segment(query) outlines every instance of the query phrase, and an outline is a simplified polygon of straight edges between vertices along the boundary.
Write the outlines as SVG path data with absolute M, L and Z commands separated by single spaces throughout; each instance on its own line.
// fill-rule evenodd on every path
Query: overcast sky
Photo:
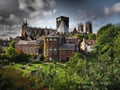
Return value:
M 41 27 L 43 27 L 48 26 L 46 27 L 56 28 L 56 17 L 61 16 L 61 15 L 68 16 L 70 19 L 70 28 L 72 28 L 76 27 L 78 23 L 85 23 L 85 21 L 92 21 L 93 25 L 93 31 L 96 32 L 102 26 L 109 23 L 120 23 L 120 0 L 0 0 L 0 38 L 6 38 L 11 36 L 14 37 L 21 34 L 21 27 L 23 20 L 28 20 L 30 26 Z

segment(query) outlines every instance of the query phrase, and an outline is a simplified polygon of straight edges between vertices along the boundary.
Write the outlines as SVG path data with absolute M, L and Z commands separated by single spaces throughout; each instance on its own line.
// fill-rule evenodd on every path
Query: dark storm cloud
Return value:
M 0 37 L 3 36 L 7 37 L 8 36 L 20 35 L 21 27 L 23 20 L 28 19 L 31 25 L 34 24 L 42 25 L 44 23 L 46 26 L 50 23 L 46 23 L 47 22 L 53 22 L 52 24 L 56 24 L 52 21 L 55 21 L 55 18 L 58 16 L 62 15 L 62 14 L 67 16 L 70 17 L 70 25 L 71 23 L 71 22 L 76 24 L 76 22 L 88 20 L 96 20 L 97 24 L 99 24 L 102 22 L 108 21 L 106 20 L 111 18 L 109 17 L 113 17 L 113 15 L 119 15 L 119 19 L 120 17 L 120 0 L 0 0 Z M 50 16 L 51 18 L 51 19 L 49 18 Z M 112 19 L 111 23 L 113 21 Z M 119 20 L 118 18 L 117 20 Z M 45 20 L 45 23 L 44 22 Z
M 35 17 L 39 15 L 40 16 L 44 16 L 47 12 L 47 14 L 52 13 L 54 13 L 55 9 L 54 5 L 55 7 L 55 3 L 54 0 L 20 0 L 18 1 L 19 5 L 19 9 L 28 13 L 30 18 L 31 18 Z
M 23 21 L 23 20 L 27 19 L 31 19 L 29 20 L 34 21 L 34 19 L 39 18 L 40 20 L 40 16 L 42 18 L 45 16 L 51 15 L 56 12 L 55 7 L 54 9 L 55 4 L 54 0 L 0 0 L 0 39 L 1 37 L 3 38 L 7 36 L 21 35 L 20 34 L 21 30 L 21 25 Z
M 60 2 L 56 5 L 60 8 L 58 9 L 61 10 L 64 8 L 64 12 L 65 10 L 68 14 L 69 10 L 74 17 L 75 15 L 78 21 L 78 18 L 81 20 L 87 19 L 90 20 L 102 18 L 102 17 L 111 15 L 112 14 L 119 14 L 120 12 L 119 13 L 120 9 L 119 9 L 120 7 L 119 0 L 73 0 L 75 1 L 71 0 L 57 0 L 55 1 Z

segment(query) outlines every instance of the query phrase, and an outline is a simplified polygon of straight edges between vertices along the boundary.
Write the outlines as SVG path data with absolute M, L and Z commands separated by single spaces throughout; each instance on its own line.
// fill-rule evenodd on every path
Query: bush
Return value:
M 17 55 L 15 61 L 13 61 L 17 63 L 24 62 L 29 62 L 30 55 L 24 54 L 19 54 L 21 55 Z
M 5 59 L 4 60 L 0 60 L 0 65 L 5 66 L 5 65 L 9 65 L 10 61 L 9 63 L 9 60 Z
M 37 61 L 35 60 L 30 62 L 33 64 L 38 64 L 43 62 L 41 61 Z

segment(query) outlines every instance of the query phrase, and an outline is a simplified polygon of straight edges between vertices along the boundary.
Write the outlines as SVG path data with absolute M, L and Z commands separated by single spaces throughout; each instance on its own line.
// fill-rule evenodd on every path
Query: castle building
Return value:
M 25 23 L 23 23 L 22 27 L 22 31 L 21 35 L 24 41 L 25 40 L 35 40 L 40 37 L 43 36 L 45 36 L 51 33 L 56 32 L 56 30 L 55 29 L 47 28 L 48 27 L 43 28 L 29 27 L 26 21 Z
M 92 33 L 92 22 L 88 21 L 87 23 L 86 21 L 85 27 L 86 25 L 85 29 L 85 32 L 89 34 L 90 33 Z
M 83 33 L 84 31 L 84 26 L 81 22 L 79 25 L 78 23 L 78 31 L 79 33 Z
M 66 33 L 69 33 L 69 18 L 64 16 L 59 16 L 61 17 L 56 18 L 56 24 L 57 32 L 61 34 L 64 33 L 62 34 Z
M 23 52 L 24 53 L 37 55 L 35 56 L 39 57 L 40 55 L 44 55 L 44 59 L 45 61 L 54 60 L 58 60 L 65 61 L 69 60 L 69 59 L 77 50 L 79 53 L 80 49 L 84 51 L 89 52 L 92 50 L 92 47 L 94 43 L 89 42 L 85 41 L 80 45 L 80 40 L 79 40 L 75 37 L 71 37 L 65 36 L 69 34 L 69 17 L 61 16 L 57 18 L 56 19 L 56 29 L 46 28 L 48 27 L 43 28 L 39 28 L 33 27 L 28 26 L 27 22 L 24 22 L 22 26 L 22 33 L 21 31 L 22 40 L 21 40 L 15 45 L 16 51 L 17 49 L 20 50 L 20 48 Z M 92 22 L 86 22 L 85 25 L 85 31 L 84 29 L 84 25 L 82 23 L 78 24 L 78 31 L 75 27 L 71 35 L 73 35 L 79 33 L 92 33 Z

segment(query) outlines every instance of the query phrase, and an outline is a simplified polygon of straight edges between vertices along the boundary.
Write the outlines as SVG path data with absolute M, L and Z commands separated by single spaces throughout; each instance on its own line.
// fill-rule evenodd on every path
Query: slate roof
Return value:
M 88 45 L 94 45 L 96 41 L 94 40 L 85 40 L 85 43 Z
M 36 45 L 37 44 L 36 40 L 27 41 L 23 40 L 21 40 L 17 43 L 15 44 L 18 45 L 29 45 L 27 44 L 32 45 Z
M 59 50 L 75 50 L 75 44 L 63 44 L 63 45 L 59 47 Z
M 51 33 L 45 37 L 60 37 L 57 33 L 53 32 L 54 33 Z

